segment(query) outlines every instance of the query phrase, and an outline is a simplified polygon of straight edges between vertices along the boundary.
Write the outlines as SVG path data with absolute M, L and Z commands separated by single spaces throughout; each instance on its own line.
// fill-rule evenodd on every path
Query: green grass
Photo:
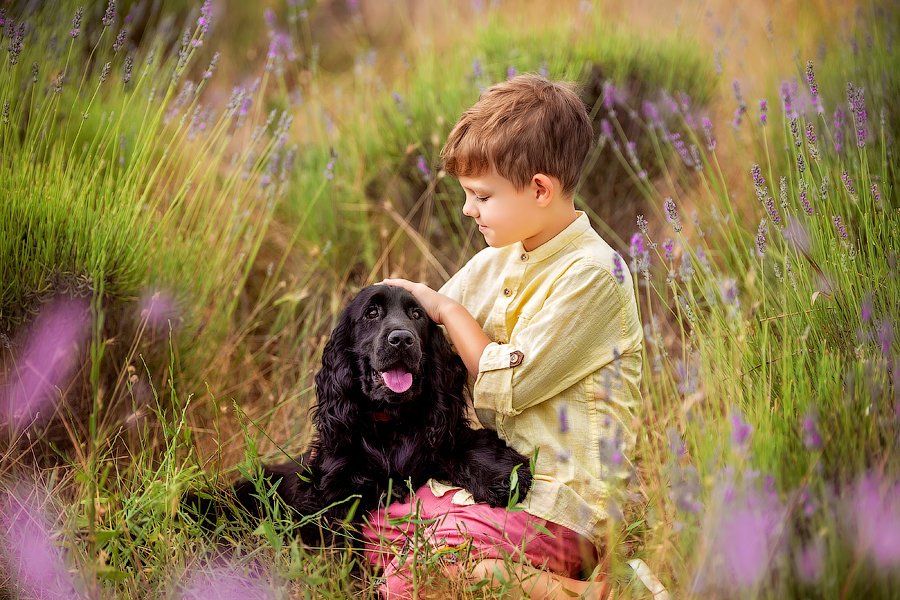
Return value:
M 0 472 L 6 489 L 41 504 L 54 549 L 61 549 L 81 595 L 100 598 L 184 595 L 212 568 L 211 580 L 292 597 L 375 598 L 375 579 L 357 576 L 358 555 L 303 546 L 276 502 L 266 522 L 240 522 L 223 531 L 231 555 L 225 571 L 215 571 L 220 549 L 176 513 L 181 492 L 254 472 L 259 461 L 300 452 L 312 434 L 307 416 L 318 357 L 340 307 L 357 287 L 393 274 L 438 284 L 482 244 L 461 214 L 457 185 L 437 170 L 440 145 L 459 113 L 512 69 L 580 81 L 597 121 L 607 121 L 614 137 L 602 135 L 577 200 L 630 264 L 629 240 L 647 250 L 645 268 L 633 272 L 645 334 L 643 395 L 635 486 L 616 496 L 624 520 L 610 522 L 606 550 L 620 597 L 648 597 L 624 565 L 633 555 L 644 559 L 674 595 L 686 597 L 889 597 L 896 594 L 898 558 L 863 541 L 900 526 L 900 508 L 890 494 L 898 476 L 897 362 L 900 307 L 895 93 L 896 9 L 864 10 L 847 32 L 865 52 L 847 46 L 799 50 L 796 66 L 778 74 L 806 95 L 806 60 L 813 60 L 823 110 L 783 114 L 778 89 L 767 90 L 768 124 L 760 125 L 755 98 L 737 129 L 713 115 L 734 113 L 734 98 L 719 96 L 709 60 L 686 37 L 650 37 L 613 24 L 600 12 L 563 11 L 538 31 L 522 16 L 487 9 L 461 33 L 432 32 L 406 44 L 402 56 L 357 39 L 359 61 L 350 73 L 329 72 L 316 63 L 310 24 L 298 7 L 276 6 L 276 28 L 289 32 L 298 60 L 266 56 L 266 26 L 250 21 L 235 40 L 250 40 L 259 58 L 245 78 L 248 53 L 219 29 L 201 36 L 197 8 L 176 4 L 174 28 L 155 14 L 133 45 L 116 53 L 111 47 L 122 21 L 105 30 L 100 9 L 88 10 L 78 39 L 68 34 L 75 5 L 29 13 L 19 61 L 0 56 L 0 399 L 12 389 L 33 320 L 58 294 L 91 301 L 91 336 L 74 354 L 80 359 L 70 379 L 53 383 L 54 419 L 28 430 L 5 426 Z M 441 556 L 427 549 L 418 558 L 420 582 L 469 598 L 502 593 L 441 576 Z M 846 81 L 864 87 L 869 134 L 864 148 L 857 148 L 846 98 Z M 15 577 L 14 543 L 7 541 L 7 595 L 27 597 L 27 578 Z M 161 319 L 140 310 L 157 291 L 168 306 Z M 623 101 L 607 107 L 601 90 L 608 81 L 626 94 Z M 817 572 L 805 578 L 799 555 L 818 557 Z M 708 113 L 718 145 L 711 151 L 701 122 Z M 206 82 L 202 74 L 217 49 L 220 69 Z M 665 198 L 673 200 L 681 230 L 666 219 Z M 634 238 L 637 214 L 646 214 L 647 231 Z M 882 482 L 881 494 L 869 493 L 862 476 Z M 741 570 L 730 563 L 733 548 L 745 549 Z M 10 47 L 16 27 L 0 30 L 3 48 Z M 680 157 L 672 132 L 685 143 L 691 165 Z M 806 140 L 807 124 L 815 129 L 817 159 Z M 757 234 L 765 217 L 765 253 L 758 252 Z M 759 199 L 750 170 L 755 164 L 763 181 Z M 183 94 L 188 80 L 203 81 L 196 93 Z M 122 81 L 128 55 L 133 56 L 131 81 Z M 836 107 L 846 113 L 840 131 L 833 125 Z M 192 34 L 180 62 L 183 26 Z M 662 119 L 651 118 L 644 102 L 654 103 Z M 763 203 L 771 196 L 780 227 Z

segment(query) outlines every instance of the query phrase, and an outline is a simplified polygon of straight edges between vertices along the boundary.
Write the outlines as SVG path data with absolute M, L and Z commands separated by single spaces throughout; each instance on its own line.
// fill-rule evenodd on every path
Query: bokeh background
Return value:
M 521 72 L 576 82 L 594 121 L 597 143 L 578 190 L 578 205 L 619 254 L 624 276 L 634 277 L 645 331 L 643 405 L 633 424 L 639 433 L 631 482 L 609 497 L 611 518 L 602 567 L 622 597 L 654 597 L 627 562 L 641 557 L 674 597 L 894 597 L 900 593 L 900 505 L 898 485 L 898 219 L 896 138 L 899 132 L 898 2 L 536 1 L 289 0 L 257 3 L 156 1 L 138 2 L 3 2 L 0 17 L 0 453 L 5 523 L 3 593 L 11 597 L 190 597 L 229 592 L 239 597 L 375 597 L 374 580 L 348 552 L 303 547 L 276 502 L 270 519 L 226 528 L 227 553 L 176 510 L 183 490 L 220 485 L 268 461 L 300 453 L 313 434 L 308 416 L 319 355 L 341 307 L 362 286 L 395 275 L 439 285 L 485 243 L 461 212 L 463 193 L 440 169 L 439 150 L 455 119 L 487 86 Z M 442 577 L 438 557 L 421 556 L 422 577 L 458 597 L 491 597 L 528 588 L 513 580 L 500 591 Z M 612 460 L 612 441 L 596 451 L 600 461 Z

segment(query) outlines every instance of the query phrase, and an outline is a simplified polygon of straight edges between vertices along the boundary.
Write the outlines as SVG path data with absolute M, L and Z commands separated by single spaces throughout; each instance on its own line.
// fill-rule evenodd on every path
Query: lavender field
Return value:
M 183 492 L 256 474 L 259 463 L 299 454 L 310 440 L 314 373 L 338 312 L 360 287 L 394 275 L 439 285 L 484 244 L 462 210 L 462 190 L 440 169 L 439 150 L 456 117 L 489 85 L 525 71 L 578 82 L 598 137 L 575 202 L 616 250 L 621 281 L 633 278 L 644 329 L 643 405 L 632 426 L 639 439 L 630 483 L 613 494 L 603 564 L 617 598 L 657 598 L 627 563 L 642 558 L 673 598 L 900 598 L 900 201 L 897 196 L 900 76 L 900 5 L 894 0 L 854 3 L 576 0 L 472 3 L 280 0 L 256 3 L 158 1 L 0 3 L 0 522 L 0 595 L 11 598 L 377 598 L 377 579 L 348 548 L 305 547 L 276 501 L 267 520 L 236 522 L 212 539 L 177 511 Z M 445 576 L 439 557 L 425 551 L 416 558 L 422 581 L 459 598 L 527 597 L 528 582 L 511 580 L 499 588 Z M 597 461 L 622 460 L 601 446 Z

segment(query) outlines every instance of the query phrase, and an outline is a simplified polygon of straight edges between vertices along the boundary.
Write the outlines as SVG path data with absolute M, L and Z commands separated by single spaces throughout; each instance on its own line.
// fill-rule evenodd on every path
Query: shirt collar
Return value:
M 582 211 L 576 211 L 577 218 L 562 231 L 546 242 L 530 252 L 525 251 L 522 242 L 518 242 L 518 251 L 523 256 L 527 256 L 530 261 L 534 262 L 543 260 L 553 255 L 570 243 L 582 235 L 591 228 L 589 220 L 586 214 Z

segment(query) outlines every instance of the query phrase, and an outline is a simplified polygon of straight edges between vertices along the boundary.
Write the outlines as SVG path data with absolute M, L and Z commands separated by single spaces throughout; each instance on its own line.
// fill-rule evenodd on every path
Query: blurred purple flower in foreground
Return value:
M 72 577 L 66 568 L 60 546 L 54 544 L 45 516 L 41 510 L 35 491 L 28 492 L 24 486 L 19 486 L 7 492 L 0 507 L 0 517 L 5 533 L 2 539 L 6 562 L 15 585 L 22 597 L 61 600 L 74 600 L 81 597 L 76 591 Z
M 753 490 L 733 496 L 730 487 L 714 510 L 713 516 L 705 529 L 711 536 L 709 553 L 704 570 L 697 581 L 700 587 L 707 585 L 733 590 L 736 583 L 740 587 L 751 587 L 760 582 L 766 575 L 784 546 L 781 541 L 785 511 L 775 495 L 761 494 Z
M 871 473 L 860 478 L 850 493 L 846 509 L 847 524 L 859 550 L 869 555 L 877 566 L 884 569 L 897 569 L 900 565 L 900 484 L 884 482 L 878 474 Z
M 40 418 L 45 419 L 54 411 L 50 405 L 58 395 L 57 388 L 64 386 L 77 362 L 77 358 L 89 332 L 90 314 L 88 301 L 65 299 L 48 304 L 34 322 L 28 335 L 24 350 L 18 358 L 4 396 L 0 396 L 0 420 L 13 423 L 17 428 L 28 425 Z
M 269 600 L 274 598 L 274 594 L 264 582 L 257 578 L 239 573 L 239 567 L 230 565 L 220 565 L 212 567 L 207 567 L 192 574 L 181 596 L 182 600 L 205 600 L 211 598 L 215 598 L 219 600 Z

